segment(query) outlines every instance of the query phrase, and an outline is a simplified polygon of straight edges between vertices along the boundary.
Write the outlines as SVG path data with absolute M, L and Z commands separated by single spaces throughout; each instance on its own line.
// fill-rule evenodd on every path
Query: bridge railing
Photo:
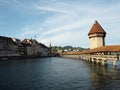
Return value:
M 104 59 L 113 60 L 119 60 L 120 58 L 120 56 L 114 55 L 81 55 L 81 57 L 92 58 Z

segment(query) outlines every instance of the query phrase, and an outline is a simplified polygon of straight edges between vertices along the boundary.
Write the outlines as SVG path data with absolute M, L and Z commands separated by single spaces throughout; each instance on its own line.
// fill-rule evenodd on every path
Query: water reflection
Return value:
M 109 65 L 103 66 L 96 64 L 90 64 L 91 76 L 93 89 L 98 90 L 119 90 L 120 86 L 119 87 L 120 79 L 120 71 L 118 67 L 119 66 L 111 66 Z
M 59 58 L 41 58 L 39 59 L 20 60 L 8 61 L 0 62 L 0 90 L 119 90 L 120 86 L 120 66 L 115 67 L 114 68 L 112 64 L 106 65 L 108 66 L 103 66 L 91 63 L 88 63 L 82 60 L 69 59 Z

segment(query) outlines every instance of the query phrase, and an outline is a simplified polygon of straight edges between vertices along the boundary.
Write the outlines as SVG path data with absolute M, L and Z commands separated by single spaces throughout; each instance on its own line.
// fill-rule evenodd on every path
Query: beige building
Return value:
M 50 54 L 49 48 L 43 44 L 41 43 L 40 43 L 34 39 L 24 39 L 22 42 L 22 43 L 25 47 L 25 55 L 30 56 L 49 56 Z
M 0 57 L 10 57 L 8 56 L 12 57 L 17 56 L 21 56 L 23 53 L 22 54 L 20 50 L 23 50 L 23 48 L 22 48 L 20 43 L 22 42 L 18 39 L 12 38 L 10 37 L 0 36 Z
M 88 34 L 90 42 L 90 49 L 98 48 L 104 46 L 105 46 L 105 39 L 106 33 L 99 23 L 96 21 L 95 22 Z
M 35 56 L 35 52 L 34 48 L 35 48 L 33 44 L 31 39 L 24 39 L 22 42 L 23 46 L 24 44 L 25 49 L 24 53 L 25 51 L 25 55 L 30 56 Z
M 43 44 L 41 43 L 39 43 L 40 47 L 41 47 L 40 52 L 41 50 L 41 56 L 50 56 L 51 53 L 49 48 Z

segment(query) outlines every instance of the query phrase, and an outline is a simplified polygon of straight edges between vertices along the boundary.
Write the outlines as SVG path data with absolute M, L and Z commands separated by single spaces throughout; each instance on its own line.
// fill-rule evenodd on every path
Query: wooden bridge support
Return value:
M 103 65 L 103 66 L 107 64 L 107 60 L 101 60 L 101 65 Z
M 107 63 L 107 60 L 105 60 L 97 58 L 92 58 L 91 61 L 93 63 L 104 65 L 108 64 Z
M 77 59 L 86 60 L 86 61 L 98 64 L 105 65 L 107 64 L 107 62 L 112 60 L 113 61 L 113 65 L 116 66 L 117 64 L 118 58 L 117 58 L 113 56 L 106 56 L 100 55 L 102 56 L 98 55 L 100 56 L 96 55 L 62 55 L 62 57 L 66 58 Z
M 116 66 L 117 64 L 117 60 L 113 60 L 113 65 Z
M 99 64 L 100 64 L 100 59 L 97 58 L 96 63 Z

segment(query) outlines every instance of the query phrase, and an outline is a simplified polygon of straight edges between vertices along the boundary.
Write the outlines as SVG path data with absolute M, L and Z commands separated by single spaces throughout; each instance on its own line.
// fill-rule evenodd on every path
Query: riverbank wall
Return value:
M 4 57 L 0 57 L 0 59 L 1 61 L 6 60 L 16 60 L 27 59 L 40 58 L 44 58 L 47 57 L 45 58 L 49 57 L 53 57 L 51 56 L 8 56 L 10 57 L 5 56 Z

